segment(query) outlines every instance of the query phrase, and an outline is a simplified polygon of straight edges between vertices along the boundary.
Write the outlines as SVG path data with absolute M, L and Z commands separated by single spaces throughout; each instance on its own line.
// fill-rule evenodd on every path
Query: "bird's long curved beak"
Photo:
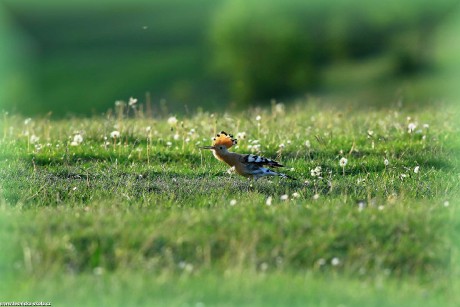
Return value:
M 204 147 L 200 147 L 200 149 L 215 149 L 215 147 L 213 146 L 202 146 Z

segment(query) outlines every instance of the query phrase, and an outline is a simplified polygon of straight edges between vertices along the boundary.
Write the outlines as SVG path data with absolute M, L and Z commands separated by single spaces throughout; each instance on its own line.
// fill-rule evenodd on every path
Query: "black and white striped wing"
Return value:
M 243 163 L 248 164 L 256 165 L 261 166 L 266 165 L 270 167 L 283 167 L 283 165 L 282 165 L 276 161 L 266 158 L 256 155 L 248 154 L 250 155 L 247 155 L 243 156 Z

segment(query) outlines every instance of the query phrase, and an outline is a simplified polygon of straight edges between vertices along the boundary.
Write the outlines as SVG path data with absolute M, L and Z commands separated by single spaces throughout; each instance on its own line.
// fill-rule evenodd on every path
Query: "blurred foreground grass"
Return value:
M 459 298 L 455 291 L 458 284 L 458 193 L 459 185 L 458 152 L 460 148 L 457 107 L 446 105 L 415 110 L 395 108 L 381 109 L 323 106 L 311 100 L 308 105 L 286 106 L 274 103 L 271 109 L 254 109 L 244 113 L 199 113 L 189 117 L 148 119 L 131 107 L 103 117 L 56 121 L 45 118 L 26 119 L 5 114 L 2 123 L 0 154 L 0 235 L 3 246 L 0 267 L 4 281 L 1 285 L 2 300 L 32 300 L 97 304 L 240 305 L 391 305 L 455 305 Z M 210 138 L 221 129 L 233 133 L 239 138 L 238 152 L 252 152 L 279 159 L 296 181 L 275 179 L 252 182 L 225 171 L 226 167 L 198 147 L 210 143 Z M 339 167 L 341 157 L 349 159 L 345 168 Z

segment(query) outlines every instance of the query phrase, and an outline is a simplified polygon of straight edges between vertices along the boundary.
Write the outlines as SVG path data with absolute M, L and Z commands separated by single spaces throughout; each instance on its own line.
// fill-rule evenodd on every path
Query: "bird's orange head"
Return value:
M 213 140 L 212 146 L 206 146 L 202 148 L 207 149 L 214 149 L 219 146 L 222 145 L 226 147 L 228 149 L 237 144 L 237 139 L 233 138 L 233 135 L 227 133 L 223 131 L 222 131 L 214 137 Z

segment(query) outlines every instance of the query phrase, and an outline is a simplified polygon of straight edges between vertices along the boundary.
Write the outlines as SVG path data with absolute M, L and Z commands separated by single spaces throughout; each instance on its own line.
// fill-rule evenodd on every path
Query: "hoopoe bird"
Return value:
M 200 148 L 205 149 L 209 149 L 212 151 L 215 158 L 224 162 L 233 168 L 240 175 L 250 178 L 257 179 L 266 176 L 279 176 L 283 178 L 295 179 L 285 174 L 277 172 L 263 166 L 266 166 L 275 168 L 284 166 L 273 160 L 251 154 L 238 154 L 227 150 L 237 143 L 237 139 L 234 139 L 232 135 L 223 131 L 213 138 L 212 146 L 205 146 Z

